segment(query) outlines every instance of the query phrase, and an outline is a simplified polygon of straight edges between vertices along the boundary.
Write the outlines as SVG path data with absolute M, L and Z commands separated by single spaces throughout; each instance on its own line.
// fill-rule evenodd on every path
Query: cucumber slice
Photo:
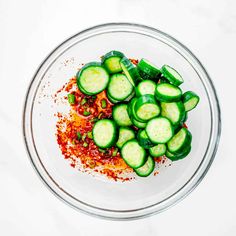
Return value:
M 184 81 L 181 75 L 173 68 L 167 65 L 163 65 L 161 69 L 162 73 L 173 85 L 177 86 L 181 85 Z
M 150 80 L 145 80 L 141 82 L 140 82 L 136 88 L 135 90 L 136 92 L 136 96 L 141 96 L 147 94 L 149 94 L 154 95 L 156 86 L 156 83 L 154 81 Z
M 186 112 L 185 111 L 185 115 L 182 121 L 182 125 L 183 124 L 187 121 L 188 117 L 188 113 Z
M 110 93 L 107 93 L 107 97 L 111 103 L 112 102 L 114 104 L 121 102 L 121 101 L 116 100 L 112 98 L 109 94 Z
M 173 125 L 174 130 L 174 134 L 177 134 L 184 126 L 184 124 L 187 119 L 187 112 L 184 112 L 184 115 L 180 121 L 179 124 Z
M 180 124 L 180 122 L 184 119 L 185 115 L 185 109 L 183 104 L 180 100 L 179 102 L 170 102 L 172 103 L 161 102 L 161 115 L 164 117 L 168 118 L 174 126 Z
M 178 133 L 173 136 L 171 140 L 167 143 L 167 147 L 170 152 L 174 154 L 177 154 L 182 153 L 185 147 L 190 146 L 192 138 L 192 136 L 190 132 L 186 128 L 182 128 Z
M 117 73 L 122 71 L 122 69 L 120 65 L 120 61 L 124 56 L 125 55 L 121 52 L 117 51 L 110 51 L 103 56 L 102 61 L 102 65 L 106 68 L 109 73 L 114 74 L 112 73 Z
M 135 118 L 137 117 L 134 111 L 134 107 L 137 100 L 136 96 L 135 98 L 134 98 L 129 102 L 128 107 L 128 114 L 134 126 L 136 126 L 138 128 L 145 128 L 147 123 L 141 122 Z
M 181 97 L 182 93 L 181 89 L 171 84 L 165 83 L 159 83 L 161 84 L 157 84 L 155 92 L 155 96 L 157 100 L 165 102 L 170 102 L 179 101 Z
M 125 127 L 120 127 L 119 132 L 119 137 L 117 142 L 116 145 L 118 148 L 122 148 L 123 145 L 128 141 L 135 138 L 135 133 L 132 129 Z
M 185 110 L 186 112 L 191 110 L 195 108 L 199 102 L 200 99 L 198 95 L 195 93 L 191 91 L 188 91 L 184 93 L 182 97 L 184 104 Z
M 110 81 L 108 85 L 107 91 L 110 97 L 116 100 L 121 101 L 125 100 L 127 98 L 131 95 L 133 91 L 133 87 L 130 83 L 126 76 L 123 74 L 115 74 L 111 76 Z
M 92 131 L 93 137 L 93 139 L 96 145 L 101 148 L 108 148 L 112 146 L 113 146 L 116 141 L 117 132 L 116 129 L 116 125 L 114 121 L 107 119 L 103 119 L 98 121 L 97 121 L 94 126 Z
M 137 140 L 133 139 L 124 144 L 121 149 L 121 155 L 124 160 L 127 164 L 128 165 L 133 168 L 138 168 L 142 166 L 143 166 L 147 159 L 146 152 L 144 148 L 140 146 Z
M 117 124 L 117 125 L 122 126 L 131 126 L 132 124 L 132 123 L 128 114 L 127 108 L 128 110 L 128 105 L 126 104 L 118 104 L 114 106 L 112 112 L 113 118 Z
M 128 106 L 128 113 L 131 119 L 132 118 L 133 118 L 138 121 L 143 123 L 143 121 L 138 118 L 135 111 L 135 105 L 137 101 L 137 99 L 135 96 L 130 102 Z
M 96 62 L 92 62 L 83 66 L 81 70 L 77 73 L 77 86 L 84 91 L 82 92 L 88 95 L 93 95 L 97 94 L 101 92 L 107 87 L 109 80 L 109 75 L 107 71 L 101 65 L 101 63 Z
M 134 170 L 138 176 L 142 177 L 146 177 L 150 175 L 153 171 L 155 167 L 155 163 L 152 157 L 148 156 L 148 158 L 144 165 L 138 168 L 134 169 Z
M 154 157 L 158 157 L 163 156 L 166 152 L 166 145 L 164 144 L 158 144 L 154 146 L 149 149 L 149 151 L 150 155 Z
M 145 128 L 147 124 L 147 123 L 140 122 L 134 118 L 131 118 L 131 120 L 134 126 L 136 126 L 138 128 Z
M 131 95 L 127 97 L 124 101 L 129 102 L 135 95 L 135 91 L 133 91 Z
M 147 135 L 146 131 L 144 130 L 139 130 L 138 135 L 137 133 L 137 138 L 140 145 L 146 149 L 148 149 L 154 146 L 154 145 L 150 140 Z
M 168 149 L 165 154 L 167 158 L 168 158 L 172 161 L 176 161 L 184 158 L 190 153 L 191 149 L 191 145 L 190 145 L 186 147 L 185 147 L 183 151 L 182 152 L 178 154 L 175 154 L 171 153 Z
M 159 79 L 159 82 L 162 83 L 170 83 L 170 81 L 163 76 L 162 75 Z
M 174 135 L 178 133 L 183 127 L 181 124 L 177 124 L 179 125 L 173 126 L 174 131 Z
M 77 83 L 78 88 L 83 94 L 90 95 L 94 95 L 90 93 L 89 93 L 82 88 L 79 84 L 77 81 Z
M 135 85 L 137 82 L 137 81 L 141 80 L 139 75 L 137 69 L 128 58 L 124 57 L 123 57 L 120 62 L 121 67 L 123 71 L 132 85 L 135 86 Z
M 156 78 L 161 72 L 159 68 L 147 60 L 143 58 L 144 59 L 141 59 L 137 66 L 138 71 L 143 80 L 150 79 L 156 79 Z
M 148 121 L 147 125 L 145 129 L 148 136 L 151 141 L 155 144 L 161 144 L 166 143 L 172 138 L 173 134 L 173 128 L 170 121 L 166 118 L 162 117 L 157 117 L 159 118 L 154 118 L 149 121 Z
M 145 122 L 159 115 L 160 113 L 160 108 L 157 104 L 153 95 L 147 94 L 138 98 L 135 104 L 135 105 L 134 109 L 137 117 L 141 122 Z
M 135 103 L 137 99 L 135 96 L 134 98 L 132 98 L 130 102 L 128 104 L 128 114 L 130 118 L 133 118 L 134 117 L 132 113 L 133 106 Z

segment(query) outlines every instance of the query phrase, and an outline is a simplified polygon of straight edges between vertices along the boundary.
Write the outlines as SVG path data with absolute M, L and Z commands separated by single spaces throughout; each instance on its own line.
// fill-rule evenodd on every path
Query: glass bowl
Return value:
M 126 23 L 111 23 L 93 27 L 80 32 L 65 41 L 49 54 L 39 67 L 30 84 L 26 97 L 23 118 L 23 134 L 30 160 L 40 178 L 55 195 L 69 205 L 80 211 L 101 217 L 112 219 L 136 219 L 160 212 L 175 204 L 186 196 L 196 187 L 206 174 L 215 156 L 220 136 L 220 109 L 215 89 L 211 80 L 203 66 L 190 50 L 172 37 L 156 29 L 142 25 Z M 58 105 L 54 103 L 53 94 L 76 73 L 79 64 L 99 60 L 100 56 L 111 50 L 118 50 L 123 52 L 130 58 L 146 58 L 158 65 L 168 64 L 177 69 L 186 81 L 182 86 L 183 91 L 193 90 L 202 98 L 197 108 L 189 113 L 187 124 L 193 136 L 192 151 L 188 157 L 160 170 L 158 175 L 126 182 L 116 182 L 105 178 L 95 177 L 72 168 L 63 157 L 58 146 L 55 135 L 56 118 L 53 114 L 59 111 L 66 111 L 69 107 L 67 103 Z

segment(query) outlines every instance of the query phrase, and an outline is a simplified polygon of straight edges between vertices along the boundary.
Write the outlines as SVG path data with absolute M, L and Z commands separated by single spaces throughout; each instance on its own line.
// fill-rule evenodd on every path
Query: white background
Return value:
M 68 0 L 60 1 L 53 0 L 29 1 L 0 0 L 0 149 L 0 235 L 6 236 L 37 235 L 78 235 L 118 236 L 122 235 L 149 236 L 169 235 L 194 236 L 226 236 L 236 235 L 236 158 L 235 121 L 236 71 L 236 0 L 200 0 L 196 1 L 182 0 L 94 0 L 72 1 Z M 155 216 L 141 220 L 129 222 L 116 222 L 97 219 L 80 213 L 69 207 L 57 199 L 49 192 L 36 175 L 30 164 L 26 154 L 22 137 L 21 122 L 23 102 L 27 87 L 38 65 L 51 50 L 65 39 L 83 29 L 96 24 L 117 21 L 135 22 L 149 25 L 171 34 L 190 48 L 206 67 L 216 87 L 221 105 L 223 126 L 221 140 L 216 158 L 204 181 L 185 199 L 167 211 Z

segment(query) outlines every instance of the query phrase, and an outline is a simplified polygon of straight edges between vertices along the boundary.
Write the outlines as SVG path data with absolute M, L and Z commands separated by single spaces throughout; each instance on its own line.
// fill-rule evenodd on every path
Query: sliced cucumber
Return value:
M 133 98 L 132 98 L 130 102 L 128 104 L 128 114 L 130 118 L 133 118 L 133 116 L 132 112 L 133 106 L 137 100 L 137 98 L 135 97 Z
M 137 69 L 128 58 L 124 57 L 123 57 L 120 62 L 121 67 L 123 71 L 132 85 L 135 86 L 135 85 L 140 79 L 140 77 L 138 73 Z
M 174 125 L 173 126 L 174 130 L 174 134 L 177 134 L 184 126 L 185 128 L 184 124 L 187 119 L 187 112 L 184 112 L 184 115 L 178 124 Z
M 146 162 L 147 158 L 145 149 L 139 145 L 138 141 L 134 139 L 132 139 L 124 144 L 121 149 L 121 155 L 124 160 L 127 164 L 128 165 L 133 168 L 138 168 L 142 166 Z
M 119 132 L 119 137 L 117 142 L 116 145 L 118 148 L 122 148 L 123 145 L 128 141 L 135 138 L 135 133 L 132 129 L 125 127 L 120 127 Z
M 178 132 L 184 127 L 180 124 L 173 126 L 174 131 L 174 135 L 178 133 Z
M 142 177 L 146 177 L 150 175 L 153 171 L 155 167 L 155 163 L 152 157 L 148 156 L 148 158 L 144 165 L 138 168 L 134 169 L 134 170 L 138 176 Z
M 135 96 L 135 91 L 134 91 L 129 95 L 131 96 L 129 96 L 123 101 L 128 102 Z
M 84 94 L 90 95 L 94 95 L 99 93 L 104 90 L 107 86 L 109 81 L 109 75 L 107 71 L 101 65 L 101 63 L 96 62 L 92 62 L 83 66 L 82 68 L 77 75 L 77 81 L 78 87 L 82 89 Z
M 161 115 L 164 117 L 168 118 L 174 126 L 180 124 L 180 122 L 184 119 L 185 115 L 185 111 L 183 103 L 180 101 L 178 102 L 170 102 L 172 103 L 161 102 Z
M 137 138 L 140 145 L 146 149 L 148 149 L 154 146 L 154 145 L 148 137 L 145 130 L 139 130 L 138 135 L 137 133 Z
M 145 122 L 159 115 L 160 113 L 160 108 L 157 104 L 153 95 L 147 94 L 138 98 L 135 104 L 134 110 L 139 121 L 140 120 L 141 122 Z
M 149 149 L 149 152 L 151 156 L 156 157 L 163 156 L 166 152 L 166 145 L 164 144 L 158 144 L 154 146 Z
M 173 161 L 176 161 L 184 158 L 190 153 L 191 149 L 191 145 L 190 145 L 186 147 L 185 147 L 183 151 L 182 152 L 178 154 L 175 154 L 171 153 L 168 149 L 165 154 L 167 158 L 168 158 Z
M 187 121 L 188 117 L 188 113 L 186 112 L 185 111 L 185 115 L 182 121 L 182 125 L 183 124 Z
M 145 129 L 148 136 L 151 141 L 155 144 L 159 144 L 166 143 L 172 138 L 173 134 L 173 128 L 170 121 L 166 118 L 162 117 L 157 117 L 159 118 L 154 118 L 149 121 L 148 121 L 147 125 Z
M 116 141 L 117 132 L 116 129 L 116 125 L 114 121 L 107 119 L 103 119 L 98 121 L 94 125 L 92 133 L 93 139 L 96 145 L 101 148 L 108 148 L 112 146 L 113 146 Z
M 131 120 L 134 126 L 136 126 L 138 128 L 145 128 L 147 124 L 147 123 L 140 122 L 134 118 L 131 118 Z
M 192 136 L 190 132 L 186 128 L 182 128 L 178 133 L 173 136 L 167 144 L 167 147 L 170 152 L 174 154 L 177 154 L 182 153 L 185 147 L 190 146 L 192 138 Z
M 130 102 L 128 106 L 128 113 L 131 119 L 132 118 L 133 118 L 138 121 L 144 123 L 142 119 L 141 121 L 137 116 L 135 110 L 135 105 L 137 101 L 137 99 L 135 96 Z
M 126 76 L 123 74 L 115 74 L 111 76 L 110 81 L 108 85 L 107 91 L 110 97 L 116 100 L 121 101 L 125 100 L 127 98 L 131 95 L 133 91 L 133 87 L 130 83 Z
M 155 92 L 156 99 L 160 101 L 166 102 L 170 102 L 179 101 L 181 97 L 182 93 L 181 89 L 171 84 L 165 83 L 159 83 L 161 84 L 157 84 Z
M 184 104 L 185 110 L 186 112 L 191 110 L 195 108 L 199 102 L 200 99 L 198 95 L 195 93 L 191 91 L 188 91 L 184 93 L 182 97 Z
M 167 65 L 163 65 L 161 69 L 162 73 L 173 85 L 178 86 L 184 82 L 183 78 L 182 77 L 176 70 L 171 67 Z
M 82 88 L 79 84 L 77 80 L 77 85 L 79 90 L 84 94 L 89 95 L 94 95 L 90 93 L 89 93 Z
M 124 54 L 118 51 L 110 51 L 103 56 L 102 61 L 102 65 L 106 68 L 109 73 L 114 74 L 112 73 L 117 73 L 122 71 L 122 69 L 120 65 L 120 61 L 124 56 Z
M 144 59 L 141 59 L 137 66 L 138 70 L 139 73 L 142 78 L 142 79 L 146 80 L 147 79 L 156 79 L 156 78 L 161 72 L 159 68 L 147 60 L 143 58 Z
M 107 97 L 111 103 L 112 102 L 114 104 L 121 102 L 121 101 L 116 100 L 112 98 L 109 94 L 110 93 L 107 93 Z
M 163 76 L 162 75 L 159 79 L 159 83 L 170 83 L 170 81 L 166 78 Z
M 135 90 L 136 91 L 136 95 L 139 96 L 146 95 L 144 94 L 149 94 L 154 95 L 156 86 L 156 83 L 154 81 L 150 80 L 143 80 L 145 81 L 141 81 L 138 85 Z
M 112 112 L 113 118 L 117 124 L 117 125 L 122 126 L 128 126 L 132 125 L 132 123 L 128 114 L 127 108 L 128 110 L 128 105 L 123 103 L 124 104 L 118 104 L 114 106 Z

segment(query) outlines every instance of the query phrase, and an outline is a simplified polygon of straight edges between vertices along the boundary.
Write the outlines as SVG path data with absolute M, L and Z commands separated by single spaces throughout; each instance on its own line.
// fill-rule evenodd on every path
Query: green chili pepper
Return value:
M 83 147 L 88 147 L 88 143 L 84 142 L 83 145 Z
M 101 118 L 103 114 L 102 112 L 98 115 L 98 119 L 102 119 Z
M 71 104 L 75 104 L 75 95 L 73 94 L 69 94 L 67 95 L 68 99 L 68 102 Z
M 101 101 L 101 105 L 103 109 L 106 108 L 107 104 L 106 100 L 104 99 L 102 100 Z
M 112 156 L 116 156 L 118 151 L 117 147 L 116 149 L 114 149 L 113 153 L 112 151 Z
M 83 114 L 85 116 L 89 116 L 91 113 L 87 111 L 84 111 Z
M 95 122 L 99 120 L 97 119 L 99 118 L 95 117 L 91 119 L 90 122 Z
M 82 140 L 84 141 L 87 135 L 85 132 L 82 136 Z
M 80 140 L 81 138 L 82 137 L 80 132 L 77 132 L 77 139 Z
M 93 137 L 92 132 L 88 132 L 87 135 L 88 138 L 92 139 Z
M 99 151 L 103 153 L 106 153 L 106 150 L 99 148 Z
M 86 97 L 85 99 L 84 97 L 81 102 L 81 105 L 84 105 L 87 101 Z

